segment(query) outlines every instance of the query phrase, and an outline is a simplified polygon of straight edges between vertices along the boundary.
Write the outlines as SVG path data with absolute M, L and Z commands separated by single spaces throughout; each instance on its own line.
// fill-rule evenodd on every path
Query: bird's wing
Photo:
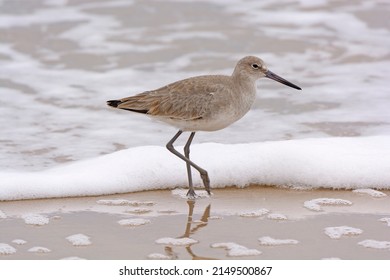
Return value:
M 132 111 L 141 112 L 151 115 L 175 119 L 190 120 L 202 118 L 208 111 L 215 93 L 223 91 L 223 85 L 218 81 L 224 77 L 215 76 L 215 79 L 210 79 L 205 76 L 200 76 L 176 82 L 153 91 L 144 92 L 137 95 L 121 99 L 118 108 Z

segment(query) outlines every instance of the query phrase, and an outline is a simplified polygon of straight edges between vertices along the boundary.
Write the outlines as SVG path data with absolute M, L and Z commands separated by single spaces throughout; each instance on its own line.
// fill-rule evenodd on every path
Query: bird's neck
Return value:
M 250 92 L 255 91 L 255 86 L 256 80 L 249 76 L 244 73 L 238 72 L 236 68 L 231 77 L 232 77 L 233 83 L 239 87 L 241 89 L 247 92 Z

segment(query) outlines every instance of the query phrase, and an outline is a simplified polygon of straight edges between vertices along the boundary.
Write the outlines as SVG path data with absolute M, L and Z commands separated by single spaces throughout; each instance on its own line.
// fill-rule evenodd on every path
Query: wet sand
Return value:
M 347 259 L 390 259 L 390 248 L 379 249 L 369 248 L 357 244 L 365 240 L 390 241 L 390 226 L 382 218 L 390 217 L 390 191 L 383 191 L 388 196 L 378 197 L 356 193 L 349 190 L 295 190 L 272 187 L 252 186 L 244 189 L 230 188 L 214 190 L 212 198 L 199 198 L 194 202 L 188 201 L 171 191 L 154 191 L 95 197 L 32 200 L 24 201 L 0 202 L 0 243 L 5 243 L 16 249 L 16 253 L 0 254 L 0 259 L 6 260 L 19 259 L 59 259 L 70 258 L 93 259 L 148 259 L 155 258 L 188 259 L 324 259 L 332 258 Z M 213 248 L 211 245 L 223 242 L 233 242 L 250 250 L 255 249 L 260 254 L 249 256 L 228 256 L 229 251 L 223 248 Z M 304 202 L 318 198 L 330 198 L 348 200 L 352 205 L 336 205 L 321 206 L 323 211 L 314 211 L 304 207 Z M 347 226 L 362 230 L 361 234 L 342 236 L 338 239 L 334 239 L 325 234 L 325 228 Z M 195 244 L 184 246 L 165 244 L 157 244 L 156 240 L 164 237 L 179 238 L 186 237 L 196 240 Z M 294 239 L 298 244 L 280 245 L 261 245 L 258 239 L 265 236 L 269 236 L 275 239 Z M 88 235 L 91 245 L 75 246 L 65 238 L 77 234 Z M 28 224 L 26 214 L 39 214 L 49 219 L 42 225 Z M 143 225 L 135 226 L 120 225 L 117 221 L 136 218 L 149 222 Z M 266 208 L 268 212 L 258 216 L 248 217 L 249 212 Z M 50 249 L 47 253 L 32 252 L 28 251 L 36 246 Z M 25 244 L 15 244 L 14 239 L 25 240 Z M 118 198 L 122 200 L 122 205 L 111 205 L 119 202 Z M 184 190 L 178 193 L 185 194 Z

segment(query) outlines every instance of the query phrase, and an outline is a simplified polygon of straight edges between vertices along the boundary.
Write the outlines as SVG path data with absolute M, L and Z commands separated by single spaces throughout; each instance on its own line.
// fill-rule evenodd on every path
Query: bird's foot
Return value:
M 188 199 L 193 200 L 197 198 L 198 197 L 195 192 L 193 188 L 190 188 L 187 193 L 187 195 Z

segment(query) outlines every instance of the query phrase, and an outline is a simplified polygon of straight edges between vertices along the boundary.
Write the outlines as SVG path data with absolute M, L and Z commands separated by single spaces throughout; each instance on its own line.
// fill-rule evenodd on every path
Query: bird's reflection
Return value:
M 190 238 L 194 234 L 203 228 L 207 226 L 210 215 L 211 203 L 206 207 L 200 219 L 200 223 L 193 224 L 193 215 L 196 202 L 197 201 L 189 199 L 187 200 L 188 210 L 187 220 L 184 232 L 185 233 L 177 238 L 186 238 L 184 237 Z M 194 246 L 197 244 L 192 244 L 185 246 L 186 250 L 193 259 L 213 259 L 208 257 L 198 255 L 193 251 L 192 246 Z M 177 255 L 174 251 L 172 246 L 166 246 L 165 251 L 166 255 L 173 259 L 178 259 Z

